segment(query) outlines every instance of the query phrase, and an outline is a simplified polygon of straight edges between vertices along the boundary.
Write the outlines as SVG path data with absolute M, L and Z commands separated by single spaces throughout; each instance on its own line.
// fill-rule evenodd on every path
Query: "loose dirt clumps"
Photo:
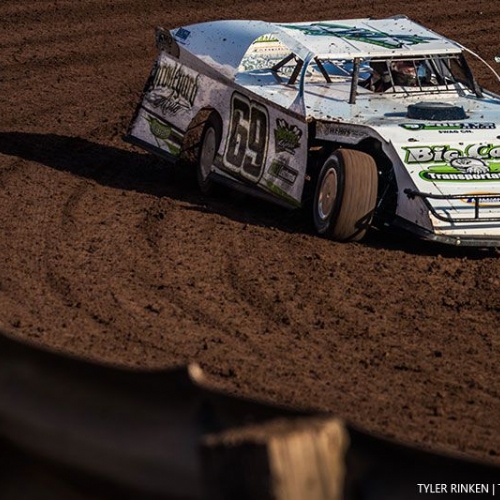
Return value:
M 404 14 L 466 45 L 490 62 L 495 55 L 500 4 L 482 0 L 461 8 L 452 0 L 409 2 L 294 0 L 285 3 L 224 1 L 211 3 L 188 0 L 184 2 L 115 0 L 49 1 L 44 2 L 4 0 L 0 7 L 0 328 L 15 336 L 92 359 L 138 367 L 168 367 L 195 361 L 201 364 L 217 386 L 234 393 L 276 403 L 329 411 L 371 431 L 430 448 L 500 463 L 500 369 L 498 365 L 500 305 L 500 259 L 493 253 L 450 248 L 419 242 L 401 234 L 374 233 L 363 243 L 339 244 L 314 236 L 302 216 L 255 200 L 225 194 L 212 198 L 201 196 L 185 174 L 121 141 L 156 55 L 153 28 L 159 24 L 167 28 L 213 19 L 247 18 L 286 21 L 319 20 Z M 474 63 L 480 82 L 496 92 L 500 87 L 493 76 Z

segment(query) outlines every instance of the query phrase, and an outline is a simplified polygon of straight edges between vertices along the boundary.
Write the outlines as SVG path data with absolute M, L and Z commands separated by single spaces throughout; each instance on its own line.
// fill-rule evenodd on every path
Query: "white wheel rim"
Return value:
M 317 207 L 319 216 L 322 221 L 326 220 L 331 214 L 333 210 L 336 198 L 338 181 L 336 171 L 332 168 L 327 171 L 327 172 L 323 178 L 319 192 Z
M 213 162 L 216 152 L 216 137 L 215 130 L 211 127 L 209 127 L 206 132 L 204 137 L 200 159 L 200 172 L 203 180 L 206 180 L 210 174 Z

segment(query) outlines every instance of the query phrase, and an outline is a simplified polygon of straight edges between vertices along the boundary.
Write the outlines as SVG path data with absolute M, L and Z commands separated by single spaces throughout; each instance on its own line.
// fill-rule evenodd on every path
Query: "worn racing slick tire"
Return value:
M 376 163 L 372 157 L 365 153 L 347 149 L 339 149 L 330 155 L 321 168 L 318 175 L 312 205 L 314 226 L 318 233 L 337 241 L 359 241 L 364 237 L 371 224 L 377 201 L 378 179 Z
M 197 183 L 202 193 L 208 195 L 213 193 L 215 186 L 210 176 L 211 169 L 215 159 L 221 140 L 222 132 L 220 122 L 217 118 L 216 114 L 212 113 L 205 123 L 203 131 L 201 135 L 199 150 L 196 168 Z

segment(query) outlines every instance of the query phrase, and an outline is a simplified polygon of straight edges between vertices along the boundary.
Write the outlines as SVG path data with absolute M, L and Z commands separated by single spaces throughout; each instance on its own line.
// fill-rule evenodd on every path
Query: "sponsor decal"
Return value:
M 457 158 L 467 157 L 472 158 L 479 158 L 485 160 L 496 159 L 500 161 L 500 144 L 495 144 L 477 143 L 468 145 L 462 149 L 455 148 L 448 145 L 426 146 L 411 146 L 401 148 L 406 151 L 405 160 L 406 163 L 445 163 Z
M 478 192 L 476 193 L 470 193 L 463 196 L 465 197 L 461 199 L 462 202 L 475 205 L 476 203 L 476 199 L 478 199 L 478 205 L 482 207 L 500 207 L 500 193 L 496 195 L 486 192 L 482 193 Z
M 478 130 L 495 129 L 497 124 L 490 122 L 481 123 L 479 122 L 467 122 L 463 123 L 459 122 L 451 122 L 449 123 L 441 123 L 437 124 L 433 123 L 408 123 L 399 125 L 404 129 L 412 131 L 426 130 L 435 131 L 467 131 Z
M 164 114 L 175 114 L 180 110 L 185 110 L 190 109 L 193 105 L 199 88 L 198 81 L 200 75 L 194 75 L 180 64 L 177 63 L 173 64 L 158 64 L 153 74 L 151 85 L 145 98 L 153 107 L 157 108 Z
M 161 121 L 157 118 L 148 114 L 145 119 L 148 121 L 150 132 L 154 137 L 158 147 L 161 148 L 166 148 L 172 155 L 178 155 L 180 151 L 180 145 L 183 137 L 169 125 Z
M 189 37 L 191 32 L 190 31 L 186 29 L 181 27 L 175 32 L 175 36 L 181 43 L 186 41 L 188 37 Z
M 290 184 L 294 184 L 297 177 L 298 173 L 295 169 L 291 168 L 287 163 L 279 159 L 274 159 L 271 164 L 268 170 L 270 174 L 283 180 Z
M 285 28 L 302 31 L 305 35 L 320 36 L 332 36 L 354 41 L 362 42 L 391 49 L 402 48 L 403 46 L 414 45 L 428 42 L 438 39 L 430 37 L 406 34 L 388 34 L 381 31 L 372 30 L 365 28 L 361 28 L 329 23 L 312 23 L 308 25 L 280 25 Z
M 462 149 L 451 147 L 446 145 L 440 146 L 420 146 L 404 147 L 405 153 L 405 163 L 410 165 L 415 164 L 428 164 L 428 168 L 419 174 L 421 178 L 427 181 L 454 181 L 459 182 L 500 181 L 500 144 L 471 144 Z
M 290 124 L 280 117 L 276 121 L 276 129 L 274 130 L 275 144 L 275 149 L 277 153 L 286 152 L 292 155 L 295 155 L 295 151 L 300 145 L 300 140 L 302 136 L 302 132 L 296 125 Z
M 340 126 L 335 123 L 321 122 L 317 122 L 316 129 L 316 138 L 327 138 L 331 140 L 333 138 L 339 138 L 346 142 L 355 143 L 359 142 L 363 138 L 369 137 L 365 132 L 352 128 L 348 128 L 344 126 Z

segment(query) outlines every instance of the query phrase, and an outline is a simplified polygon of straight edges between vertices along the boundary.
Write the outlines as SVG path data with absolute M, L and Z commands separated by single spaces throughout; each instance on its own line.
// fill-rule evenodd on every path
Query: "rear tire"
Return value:
M 364 237 L 371 223 L 377 200 L 378 181 L 376 164 L 372 157 L 362 152 L 346 149 L 339 149 L 329 156 L 323 165 L 318 176 L 313 201 L 313 220 L 316 231 L 320 234 L 338 241 L 359 241 Z
M 197 183 L 202 193 L 208 195 L 214 192 L 214 183 L 210 176 L 212 168 L 221 140 L 221 129 L 218 121 L 211 115 L 206 122 L 201 137 L 198 158 L 196 168 Z

